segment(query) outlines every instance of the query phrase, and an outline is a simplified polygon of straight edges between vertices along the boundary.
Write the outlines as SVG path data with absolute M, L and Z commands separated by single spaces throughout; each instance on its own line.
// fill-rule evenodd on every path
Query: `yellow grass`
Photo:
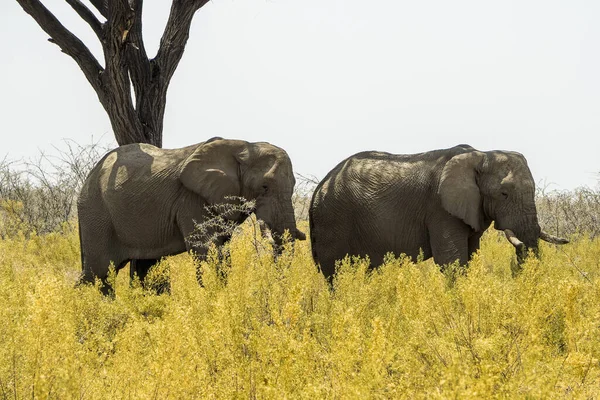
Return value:
M 304 242 L 274 263 L 265 249 L 253 241 L 254 231 L 247 226 L 230 246 L 231 259 L 219 268 L 216 262 L 203 263 L 204 288 L 197 285 L 193 260 L 188 254 L 163 260 L 159 269 L 171 273 L 172 294 L 157 296 L 129 285 L 127 269 L 116 278 L 116 299 L 105 298 L 93 287 L 73 287 L 81 266 L 77 232 L 65 227 L 64 233 L 26 239 L 22 235 L 0 241 L 0 398 L 114 399 L 123 398 L 179 399 L 184 398 L 341 398 L 596 398 L 600 392 L 600 241 L 583 238 L 560 249 L 543 245 L 541 260 L 529 259 L 519 277 L 511 278 L 512 247 L 493 231 L 485 235 L 481 253 L 472 262 L 466 274 L 454 273 L 441 274 L 433 263 L 391 259 L 373 275 L 366 272 L 364 262 L 344 260 L 332 293 L 312 263 L 308 242 Z

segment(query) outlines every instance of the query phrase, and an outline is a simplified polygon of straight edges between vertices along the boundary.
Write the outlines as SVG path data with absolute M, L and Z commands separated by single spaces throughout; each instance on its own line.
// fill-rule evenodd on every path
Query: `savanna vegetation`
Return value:
M 493 230 L 485 233 L 481 250 L 466 270 L 449 267 L 443 274 L 431 261 L 419 262 L 391 258 L 375 272 L 368 272 L 364 260 L 343 260 L 332 291 L 311 260 L 309 240 L 289 246 L 277 262 L 253 219 L 239 228 L 221 263 L 215 253 L 201 264 L 203 287 L 197 285 L 195 260 L 188 254 L 164 259 L 148 278 L 158 284 L 170 278 L 171 294 L 157 295 L 130 282 L 127 270 L 115 277 L 116 298 L 103 297 L 94 286 L 74 286 L 81 269 L 77 229 L 65 190 L 52 190 L 55 179 L 39 180 L 31 166 L 15 169 L 7 162 L 1 167 L 0 277 L 0 398 L 336 398 L 595 398 L 600 392 L 600 243 L 593 225 L 567 224 L 564 214 L 591 221 L 598 216 L 598 193 L 589 189 L 588 196 L 554 194 L 540 198 L 540 218 L 549 232 L 571 236 L 572 243 L 558 248 L 542 243 L 540 259 L 530 258 L 514 278 L 514 248 Z M 41 206 L 50 204 L 51 192 L 63 199 L 53 226 L 36 224 L 50 215 L 35 216 Z M 68 159 L 62 169 L 63 184 L 78 171 Z M 297 199 L 300 211 L 304 195 Z M 309 230 L 304 221 L 299 228 Z

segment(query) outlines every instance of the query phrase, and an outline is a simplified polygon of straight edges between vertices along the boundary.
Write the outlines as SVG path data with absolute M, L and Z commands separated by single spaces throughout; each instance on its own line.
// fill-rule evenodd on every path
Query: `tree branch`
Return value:
M 158 145 L 162 145 L 162 138 L 161 134 L 162 130 L 165 104 L 166 99 L 162 98 L 160 94 L 160 80 L 152 73 L 158 70 L 155 66 L 148 58 L 143 39 L 142 28 L 142 18 L 143 0 L 132 0 L 130 4 L 133 10 L 134 15 L 133 23 L 128 34 L 126 54 L 128 61 L 129 74 L 135 93 L 135 109 L 139 120 L 143 122 L 144 135 L 149 143 Z
M 81 40 L 74 35 L 60 23 L 52 13 L 38 0 L 16 0 L 26 12 L 31 15 L 42 29 L 52 38 L 51 42 L 57 44 L 63 52 L 72 57 L 77 63 L 92 86 L 99 95 L 103 92 L 100 76 L 103 71 L 102 67 L 97 60 Z
M 169 17 L 162 37 L 161 38 L 159 49 L 154 60 L 160 69 L 162 83 L 167 86 L 182 57 L 189 35 L 192 20 L 194 15 L 200 8 L 206 4 L 210 0 L 201 0 L 189 1 L 173 0 Z
M 108 12 L 108 0 L 90 0 L 90 3 L 97 9 L 100 14 L 106 18 L 107 18 Z
M 91 10 L 84 5 L 80 0 L 65 0 L 79 15 L 82 19 L 88 23 L 100 41 L 102 41 L 102 25 L 100 21 L 96 17 Z
M 143 94 L 143 89 L 149 86 L 151 79 L 151 66 L 147 56 L 143 40 L 142 29 L 142 18 L 143 0 L 133 0 L 132 6 L 134 14 L 134 19 L 128 37 L 128 42 L 127 55 L 129 58 L 131 79 L 133 84 L 137 101 Z

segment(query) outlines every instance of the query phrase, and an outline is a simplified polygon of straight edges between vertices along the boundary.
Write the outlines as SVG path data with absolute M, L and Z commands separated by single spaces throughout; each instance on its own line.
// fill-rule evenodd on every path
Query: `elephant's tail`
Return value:
M 318 189 L 318 187 L 313 194 L 309 207 L 309 230 L 311 246 L 311 251 L 314 262 L 318 265 L 318 257 L 316 249 L 316 238 L 314 226 L 314 219 L 313 210 L 316 193 Z
M 81 284 L 84 280 L 84 276 L 83 271 L 85 270 L 84 257 L 83 245 L 82 238 L 81 227 L 79 223 L 78 224 L 78 231 L 80 243 L 80 250 L 81 262 L 82 272 L 78 280 L 77 285 Z

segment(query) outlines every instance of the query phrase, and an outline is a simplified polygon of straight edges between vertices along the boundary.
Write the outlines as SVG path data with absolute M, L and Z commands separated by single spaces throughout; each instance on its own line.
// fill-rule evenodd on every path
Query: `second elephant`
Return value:
M 542 232 L 538 223 L 535 202 L 535 184 L 525 158 L 520 153 L 505 151 L 479 151 L 467 145 L 460 145 L 452 148 L 408 155 L 397 155 L 381 152 L 363 152 L 350 157 L 339 164 L 321 181 L 314 192 L 309 211 L 312 250 L 314 259 L 328 280 L 334 275 L 336 261 L 348 255 L 370 256 L 372 266 L 381 264 L 386 253 L 405 254 L 415 259 L 421 251 L 425 259 L 433 257 L 435 262 L 441 265 L 458 261 L 465 265 L 479 246 L 482 234 L 494 220 L 496 229 L 504 231 L 510 242 L 516 247 L 518 257 L 521 262 L 528 247 L 537 252 L 539 238 L 555 243 L 566 243 L 566 240 L 557 238 Z

